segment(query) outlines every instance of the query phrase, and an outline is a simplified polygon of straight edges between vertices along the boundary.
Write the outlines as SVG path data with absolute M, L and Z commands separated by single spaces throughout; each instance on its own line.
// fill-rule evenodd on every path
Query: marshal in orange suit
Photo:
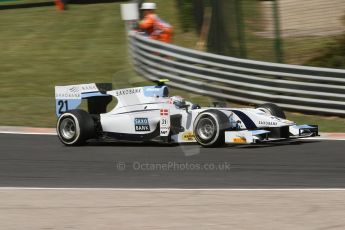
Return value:
M 156 7 L 156 3 L 143 3 L 140 9 L 143 11 L 143 18 L 139 23 L 139 28 L 146 33 L 146 35 L 153 39 L 168 43 L 172 43 L 171 42 L 173 31 L 173 29 L 171 25 L 159 18 L 157 14 L 155 14 Z

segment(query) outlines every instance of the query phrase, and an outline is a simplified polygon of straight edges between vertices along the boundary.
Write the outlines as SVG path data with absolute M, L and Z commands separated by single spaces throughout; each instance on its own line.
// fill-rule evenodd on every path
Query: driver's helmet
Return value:
M 186 104 L 186 103 L 185 99 L 179 96 L 173 96 L 170 98 L 172 103 L 173 104 L 178 108 L 184 107 Z

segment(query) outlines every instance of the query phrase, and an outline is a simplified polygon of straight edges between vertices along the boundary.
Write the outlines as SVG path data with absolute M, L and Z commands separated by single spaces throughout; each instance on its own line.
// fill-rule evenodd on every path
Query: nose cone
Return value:
M 285 119 L 281 119 L 281 122 L 286 124 L 289 125 L 295 125 L 296 123 L 292 121 Z

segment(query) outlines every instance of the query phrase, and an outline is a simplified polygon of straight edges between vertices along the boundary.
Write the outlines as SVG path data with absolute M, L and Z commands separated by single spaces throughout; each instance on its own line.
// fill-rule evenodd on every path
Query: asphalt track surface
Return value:
M 82 147 L 66 147 L 61 144 L 56 136 L 5 134 L 0 134 L 0 187 L 46 187 L 77 188 L 81 187 L 92 188 L 345 188 L 345 141 L 307 140 L 301 140 L 287 144 L 279 143 L 269 145 L 249 146 L 233 146 L 209 149 L 203 148 L 196 145 L 166 146 L 151 144 L 93 144 Z

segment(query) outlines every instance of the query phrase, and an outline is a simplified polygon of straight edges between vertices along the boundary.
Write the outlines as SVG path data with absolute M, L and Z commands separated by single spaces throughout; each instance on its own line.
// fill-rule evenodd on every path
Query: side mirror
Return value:
M 180 108 L 185 109 L 188 114 L 188 108 L 191 106 L 188 104 L 184 104 L 180 106 Z

